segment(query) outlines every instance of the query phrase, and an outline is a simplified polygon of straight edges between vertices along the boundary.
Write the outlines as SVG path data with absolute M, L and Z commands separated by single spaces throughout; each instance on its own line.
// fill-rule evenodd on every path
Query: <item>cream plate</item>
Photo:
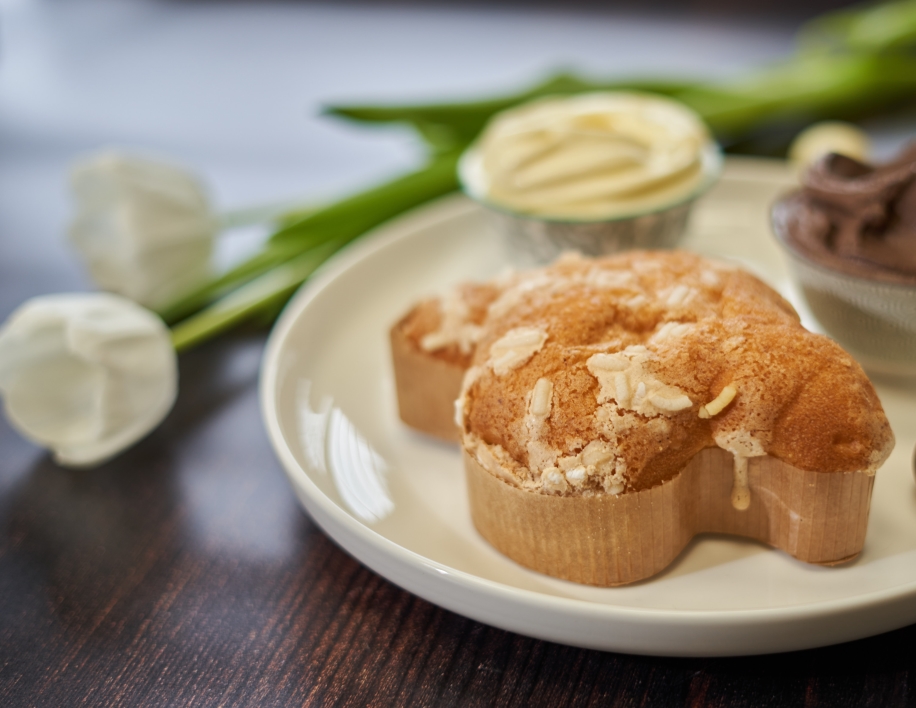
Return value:
M 269 340 L 261 377 L 262 409 L 272 442 L 300 500 L 315 521 L 349 553 L 394 583 L 438 605 L 483 622 L 526 635 L 582 647 L 645 654 L 688 656 L 768 653 L 826 645 L 879 633 L 916 622 L 916 486 L 909 469 L 916 422 L 916 389 L 888 384 L 877 386 L 897 438 L 896 450 L 877 476 L 865 549 L 857 561 L 835 569 L 811 566 L 755 542 L 716 536 L 697 537 L 668 570 L 643 583 L 610 589 L 581 586 L 528 571 L 498 553 L 478 535 L 471 523 L 458 450 L 410 431 L 398 420 L 387 338 L 388 328 L 414 301 L 460 280 L 488 278 L 505 267 L 507 259 L 481 208 L 458 196 L 433 204 L 383 228 L 337 256 L 291 302 Z M 768 230 L 768 205 L 793 179 L 781 162 L 730 160 L 720 184 L 699 204 L 683 246 L 699 252 L 735 259 L 793 299 L 783 258 Z

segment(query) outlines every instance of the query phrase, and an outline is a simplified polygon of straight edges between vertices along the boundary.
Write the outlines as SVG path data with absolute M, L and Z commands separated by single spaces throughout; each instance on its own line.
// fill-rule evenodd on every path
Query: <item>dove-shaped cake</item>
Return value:
M 863 547 L 874 474 L 893 449 L 894 438 L 875 391 L 859 365 L 832 340 L 804 329 L 791 305 L 759 279 L 731 264 L 680 251 L 633 251 L 595 260 L 569 254 L 547 268 L 508 274 L 485 284 L 459 286 L 448 295 L 418 304 L 392 328 L 392 351 L 402 418 L 415 428 L 462 444 L 473 523 L 488 542 L 518 563 L 556 577 L 604 587 L 650 578 L 670 564 L 697 533 L 720 532 L 758 539 L 809 563 L 834 564 L 853 559 Z

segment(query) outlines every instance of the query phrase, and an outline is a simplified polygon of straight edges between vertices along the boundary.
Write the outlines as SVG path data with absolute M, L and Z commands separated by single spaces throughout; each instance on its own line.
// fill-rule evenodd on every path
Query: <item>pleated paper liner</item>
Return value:
M 859 554 L 864 542 L 874 475 L 866 472 L 831 473 L 803 471 L 769 456 L 748 459 L 749 506 L 744 510 L 735 509 L 731 500 L 735 477 L 733 455 L 719 448 L 707 448 L 696 455 L 678 476 L 652 489 L 613 496 L 565 497 L 525 491 L 494 477 L 465 452 L 465 467 L 473 522 L 484 538 L 502 553 L 524 566 L 557 578 L 598 586 L 617 586 L 648 578 L 667 567 L 697 533 L 708 532 L 733 534 L 763 541 L 809 563 L 831 565 L 851 560 Z
M 459 442 L 460 432 L 454 421 L 454 402 L 460 391 L 465 367 L 445 361 L 417 348 L 405 335 L 402 326 L 403 319 L 390 330 L 390 339 L 400 418 L 408 425 L 426 433 L 450 442 Z

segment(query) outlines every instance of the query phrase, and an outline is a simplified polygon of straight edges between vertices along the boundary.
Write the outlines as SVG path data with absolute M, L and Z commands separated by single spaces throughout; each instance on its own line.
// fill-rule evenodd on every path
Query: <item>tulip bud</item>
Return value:
M 177 392 L 177 357 L 167 328 L 155 314 L 124 298 L 106 293 L 49 295 L 31 299 L 18 308 L 0 329 L 0 391 L 10 423 L 25 437 L 52 450 L 58 463 L 70 466 L 91 466 L 101 463 L 137 441 L 158 425 L 173 405 Z
M 211 211 L 204 189 L 194 176 L 177 167 L 109 151 L 74 165 L 71 176 L 71 186 L 78 210 L 70 229 L 70 240 L 84 258 L 93 279 L 101 288 L 118 293 L 149 307 L 159 306 L 198 283 L 209 274 L 213 241 L 219 225 Z
M 862 161 L 867 161 L 870 150 L 870 143 L 867 135 L 855 125 L 838 121 L 825 121 L 810 126 L 797 135 L 789 149 L 789 160 L 800 170 L 806 169 L 824 155 L 833 152 Z

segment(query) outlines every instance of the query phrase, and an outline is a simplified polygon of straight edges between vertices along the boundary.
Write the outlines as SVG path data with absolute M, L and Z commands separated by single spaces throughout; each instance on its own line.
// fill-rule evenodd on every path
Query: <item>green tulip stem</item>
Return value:
M 331 241 L 304 252 L 245 284 L 172 328 L 172 343 L 179 353 L 203 342 L 253 316 L 261 309 L 287 299 L 310 275 L 340 247 L 341 243 Z
M 271 203 L 231 210 L 219 213 L 217 219 L 218 228 L 221 232 L 227 230 L 252 226 L 278 223 L 284 225 L 297 221 L 314 212 L 318 208 L 314 204 L 304 203 L 300 200 Z
M 257 254 L 226 272 L 202 284 L 159 309 L 158 314 L 170 325 L 177 323 L 240 286 L 266 273 L 298 255 L 326 242 L 333 241 L 342 246 L 369 230 L 413 207 L 457 189 L 455 170 L 458 153 L 448 153 L 433 157 L 423 168 L 315 210 L 301 213 L 280 227 Z

